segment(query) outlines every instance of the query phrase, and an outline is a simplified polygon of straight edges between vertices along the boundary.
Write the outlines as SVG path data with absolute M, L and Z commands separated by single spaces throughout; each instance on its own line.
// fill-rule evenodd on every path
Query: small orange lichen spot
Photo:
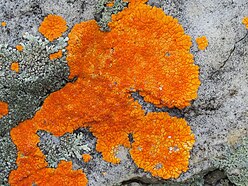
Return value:
M 90 161 L 92 157 L 90 156 L 92 155 L 87 154 L 83 154 L 82 157 L 84 161 L 85 163 L 86 161 L 86 163 Z
M 124 2 L 129 2 L 130 4 L 131 5 L 142 4 L 147 2 L 149 0 L 124 0 Z
M 23 51 L 23 46 L 21 45 L 16 45 L 16 49 L 19 51 Z
M 113 7 L 114 3 L 112 2 L 108 3 L 105 5 L 108 7 Z
M 114 5 L 114 0 L 111 1 L 105 5 L 108 7 L 113 7 Z
M 242 22 L 246 27 L 248 30 L 248 17 L 244 17 L 242 21 Z
M 0 118 L 5 115 L 8 114 L 8 104 L 5 102 L 0 101 Z
M 17 62 L 12 62 L 10 69 L 13 71 L 17 72 L 18 74 L 19 70 L 19 63 Z
M 56 15 L 49 15 L 44 19 L 39 28 L 39 32 L 45 36 L 49 41 L 53 41 L 55 39 L 59 38 L 67 29 L 66 21 L 63 18 L 63 17 Z
M 7 26 L 7 23 L 5 22 L 1 22 L 1 26 L 3 27 Z
M 208 41 L 206 36 L 204 36 L 196 38 L 196 42 L 198 46 L 198 49 L 201 50 L 205 50 L 208 45 Z
M 50 60 L 54 60 L 62 57 L 62 50 L 59 50 L 58 52 L 51 54 L 50 53 L 50 57 L 49 55 Z

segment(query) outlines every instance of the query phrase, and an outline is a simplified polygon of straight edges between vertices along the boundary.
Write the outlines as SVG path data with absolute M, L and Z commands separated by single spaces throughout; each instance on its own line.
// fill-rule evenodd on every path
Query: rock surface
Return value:
M 163 183 L 167 185 L 186 185 L 193 181 L 195 185 L 233 185 L 227 178 L 225 173 L 213 170 L 218 169 L 215 165 L 215 158 L 220 158 L 229 153 L 227 146 L 235 146 L 242 139 L 248 135 L 248 32 L 241 22 L 243 17 L 248 16 L 248 4 L 246 0 L 209 0 L 205 1 L 191 0 L 187 1 L 177 0 L 150 0 L 149 5 L 162 7 L 166 14 L 176 17 L 193 40 L 192 52 L 195 57 L 195 63 L 200 66 L 200 74 L 201 84 L 198 94 L 198 99 L 192 102 L 191 106 L 183 110 L 181 114 L 186 118 L 196 137 L 196 143 L 191 153 L 190 166 L 188 171 L 180 176 L 174 183 L 155 178 L 139 169 L 134 165 L 129 156 L 127 149 L 120 148 L 118 156 L 123 160 L 119 165 L 113 165 L 103 161 L 99 153 L 94 152 L 94 161 L 86 166 L 75 161 L 74 168 L 82 168 L 87 175 L 90 185 L 150 185 L 159 185 Z M 0 72 L 0 100 L 9 102 L 9 114 L 0 120 L 0 185 L 7 185 L 8 173 L 15 168 L 16 149 L 9 136 L 9 130 L 21 121 L 32 117 L 41 106 L 44 99 L 52 92 L 62 88 L 67 81 L 66 76 L 68 68 L 65 63 L 61 74 L 52 78 L 47 78 L 45 71 L 47 65 L 43 64 L 41 69 L 45 70 L 38 73 L 43 81 L 36 80 L 34 76 L 30 77 L 33 84 L 27 86 L 28 77 L 5 76 Z M 0 27 L 0 44 L 6 43 L 13 47 L 23 41 L 22 37 L 24 33 L 28 32 L 33 35 L 42 37 L 38 30 L 38 26 L 45 16 L 49 14 L 57 14 L 63 16 L 66 20 L 70 29 L 76 23 L 94 18 L 94 10 L 97 0 L 61 0 L 57 3 L 46 0 L 24 0 L 20 1 L 2 0 L 0 4 L 0 20 L 7 23 L 7 27 Z M 210 43 L 206 51 L 198 51 L 195 41 L 195 37 L 206 35 Z M 94 141 L 93 137 L 88 140 L 91 145 Z M 145 106 L 149 110 L 152 105 Z M 35 67 L 38 63 L 33 65 L 35 75 Z M 46 86 L 52 81 L 51 86 Z M 64 36 L 68 34 L 69 30 Z

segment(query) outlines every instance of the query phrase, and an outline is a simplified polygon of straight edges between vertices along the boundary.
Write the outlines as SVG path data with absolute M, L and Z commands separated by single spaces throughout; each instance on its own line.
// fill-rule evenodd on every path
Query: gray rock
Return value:
M 120 164 L 114 165 L 102 160 L 100 153 L 95 152 L 94 146 L 90 146 L 93 160 L 86 164 L 75 160 L 73 165 L 75 169 L 82 168 L 89 179 L 89 185 L 173 185 L 204 185 L 204 179 L 211 179 L 205 174 L 218 168 L 213 159 L 221 157 L 228 153 L 228 146 L 233 146 L 237 144 L 248 135 L 248 32 L 241 23 L 243 17 L 248 15 L 248 5 L 246 0 L 208 0 L 204 1 L 192 0 L 187 1 L 177 0 L 150 0 L 149 4 L 160 7 L 169 15 L 176 17 L 183 26 L 186 33 L 193 37 L 193 45 L 191 51 L 195 57 L 195 63 L 200 66 L 200 73 L 201 85 L 198 92 L 198 99 L 192 102 L 191 106 L 182 111 L 170 110 L 170 114 L 186 118 L 196 137 L 196 142 L 192 151 L 189 170 L 181 175 L 178 180 L 167 181 L 157 178 L 153 178 L 150 174 L 138 169 L 131 159 L 127 149 L 120 148 L 118 156 L 122 159 Z M 68 68 L 66 62 L 61 64 L 63 68 L 56 68 L 56 63 L 47 70 L 42 54 L 37 51 L 33 56 L 41 56 L 40 60 L 31 59 L 27 61 L 23 60 L 23 64 L 29 67 L 31 74 L 18 77 L 4 69 L 0 69 L 0 99 L 9 103 L 9 114 L 0 119 L 0 185 L 8 185 L 7 181 L 9 172 L 16 167 L 15 160 L 17 153 L 9 135 L 9 130 L 21 121 L 31 118 L 40 107 L 44 99 L 52 92 L 61 89 L 67 81 Z M 27 42 L 22 36 L 27 32 L 35 36 L 42 37 L 38 30 L 38 26 L 45 16 L 49 14 L 57 14 L 62 16 L 66 19 L 69 29 L 63 36 L 65 39 L 72 26 L 76 23 L 94 18 L 94 8 L 97 0 L 62 0 L 58 2 L 45 0 L 24 0 L 20 1 L 2 0 L 0 4 L 0 21 L 8 22 L 6 27 L 0 27 L 0 44 L 8 43 L 8 51 L 4 54 L 10 53 L 12 57 L 18 54 L 13 49 L 16 44 Z M 210 43 L 205 51 L 198 51 L 195 41 L 196 37 L 206 35 Z M 147 111 L 168 111 L 167 107 L 160 110 L 148 103 L 142 102 L 142 98 L 137 95 L 133 95 L 143 106 Z M 239 178 L 241 173 L 236 169 L 226 169 L 226 174 Z M 229 181 L 223 175 L 223 180 L 214 184 L 221 185 L 229 185 Z M 32 66 L 27 65 L 31 61 L 40 61 Z M 92 144 L 95 139 L 93 135 L 87 143 Z M 243 159 L 248 158 L 248 154 L 242 154 Z M 24 84 L 29 80 L 33 84 Z M 37 80 L 38 73 L 42 80 Z M 55 42 L 55 46 L 63 46 Z M 23 59 L 29 59 L 27 54 Z M 205 184 L 211 183 L 205 180 Z M 47 42 L 42 39 L 41 43 Z M 4 63 L 7 65 L 11 61 Z M 85 131 L 85 135 L 90 135 Z

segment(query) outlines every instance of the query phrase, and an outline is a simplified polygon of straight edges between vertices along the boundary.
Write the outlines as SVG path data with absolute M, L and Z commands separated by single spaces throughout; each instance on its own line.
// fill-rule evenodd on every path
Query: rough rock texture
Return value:
M 193 182 L 193 185 L 232 185 L 227 176 L 232 174 L 216 170 L 218 166 L 213 163 L 214 158 L 220 158 L 228 153 L 228 146 L 237 146 L 244 137 L 248 135 L 248 32 L 241 23 L 243 17 L 248 15 L 248 4 L 246 0 L 208 0 L 204 1 L 192 0 L 187 1 L 177 0 L 149 0 L 150 5 L 161 7 L 168 14 L 178 18 L 185 30 L 193 39 L 192 52 L 195 56 L 195 63 L 200 66 L 200 74 L 201 84 L 198 99 L 193 102 L 191 106 L 181 111 L 175 110 L 170 112 L 174 115 L 186 118 L 196 137 L 196 142 L 191 154 L 190 166 L 189 171 L 183 174 L 174 182 L 153 178 L 148 174 L 137 168 L 130 159 L 127 149 L 121 148 L 118 155 L 123 161 L 116 166 L 103 161 L 100 154 L 96 152 L 91 148 L 93 160 L 86 165 L 79 161 L 74 161 L 74 169 L 82 168 L 89 179 L 89 185 L 127 185 L 131 186 L 146 185 L 181 185 L 187 185 Z M 67 81 L 66 76 L 68 69 L 65 64 L 61 74 L 58 68 L 54 68 L 55 72 L 61 75 L 51 77 L 46 75 L 46 65 L 42 65 L 40 76 L 42 80 L 35 78 L 38 62 L 28 67 L 35 73 L 27 77 L 10 75 L 6 77 L 6 70 L 1 68 L 0 79 L 0 99 L 9 102 L 9 114 L 0 120 L 0 185 L 7 185 L 8 174 L 10 170 L 15 168 L 16 149 L 9 136 L 9 129 L 23 120 L 32 117 L 42 104 L 43 100 L 52 92 L 62 88 Z M 70 28 L 76 23 L 94 18 L 94 7 L 97 0 L 62 0 L 56 3 L 46 0 L 24 0 L 20 1 L 2 0 L 0 4 L 0 21 L 8 22 L 6 27 L 0 27 L 0 44 L 6 43 L 13 47 L 20 42 L 24 42 L 22 35 L 27 32 L 33 35 L 42 37 L 38 30 L 39 24 L 47 14 L 58 14 L 65 18 Z M 198 51 L 194 38 L 205 34 L 209 41 L 209 47 L 204 51 Z M 139 101 L 147 111 L 157 110 L 152 105 Z M 89 144 L 96 143 L 92 135 L 89 139 Z M 29 84 L 25 83 L 27 79 L 34 83 Z M 50 88 L 46 88 L 48 83 L 52 82 Z M 37 91 L 36 86 L 42 87 Z M 139 95 L 132 95 L 138 99 Z M 83 134 L 88 132 L 82 129 Z M 70 29 L 64 35 L 65 38 Z M 235 173 L 240 177 L 239 173 Z

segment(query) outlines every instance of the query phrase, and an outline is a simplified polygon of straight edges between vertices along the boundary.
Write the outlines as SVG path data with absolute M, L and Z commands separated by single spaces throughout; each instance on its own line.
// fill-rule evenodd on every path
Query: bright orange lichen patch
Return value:
M 11 70 L 17 72 L 18 74 L 19 70 L 19 63 L 17 62 L 12 62 L 10 68 Z
M 3 116 L 5 115 L 8 114 L 8 104 L 6 102 L 0 101 L 0 120 L 2 117 Z
M 196 38 L 196 42 L 198 46 L 198 49 L 201 50 L 205 50 L 208 45 L 208 41 L 206 36 L 204 36 Z
M 74 186 L 75 184 L 79 186 L 86 186 L 88 182 L 86 176 L 82 171 L 78 170 L 72 170 L 72 163 L 70 162 L 61 161 L 57 168 L 56 169 L 50 168 L 41 167 L 37 170 L 33 169 L 33 167 L 29 170 L 31 171 L 29 176 L 24 178 L 22 179 L 24 180 L 14 180 L 16 179 L 12 177 L 15 176 L 20 176 L 18 175 L 12 174 L 11 177 L 12 182 L 10 182 L 11 185 L 22 186 L 31 185 L 48 186 L 53 186 L 57 185 L 64 186 Z M 31 166 L 29 165 L 28 165 L 27 169 Z
M 248 30 L 248 17 L 244 17 L 242 21 L 242 22 L 246 27 Z
M 106 33 L 100 31 L 95 21 L 90 21 L 77 24 L 69 35 L 68 60 L 71 72 L 70 77 L 77 76 L 82 76 L 83 73 L 91 74 L 92 76 L 99 75 L 103 76 L 109 79 L 113 84 L 116 83 L 119 89 L 127 91 L 134 90 L 138 90 L 144 96 L 146 101 L 154 103 L 159 106 L 162 106 L 183 108 L 189 105 L 191 100 L 197 98 L 197 92 L 200 82 L 198 76 L 198 66 L 194 65 L 193 60 L 193 56 L 189 51 L 191 44 L 191 39 L 188 35 L 184 34 L 184 30 L 177 20 L 170 16 L 166 16 L 162 10 L 155 7 L 151 7 L 144 4 L 140 4 L 130 7 L 117 14 L 112 16 L 113 22 L 109 23 L 111 31 Z M 84 71 L 81 75 L 79 71 Z M 169 56 L 165 55 L 169 52 Z
M 60 16 L 56 15 L 48 15 L 41 24 L 39 28 L 39 32 L 45 36 L 49 41 L 53 41 L 55 39 L 59 38 L 67 29 L 66 21 Z
M 11 172 L 10 177 L 10 183 L 22 183 L 26 178 L 39 177 L 39 171 L 47 166 L 44 156 L 37 146 L 39 139 L 36 133 L 39 130 L 45 130 L 59 137 L 67 132 L 71 132 L 80 127 L 88 127 L 97 139 L 96 150 L 102 153 L 104 160 L 114 163 L 121 162 L 116 156 L 119 145 L 129 148 L 134 162 L 140 167 L 156 176 L 164 178 L 177 178 L 181 173 L 186 171 L 188 167 L 189 152 L 192 148 L 195 139 L 185 120 L 171 117 L 166 113 L 150 113 L 146 115 L 139 104 L 129 94 L 137 90 L 148 101 L 160 106 L 184 108 L 189 105 L 191 100 L 197 98 L 197 90 L 200 84 L 198 76 L 198 68 L 193 62 L 193 55 L 189 52 L 191 44 L 191 38 L 185 34 L 183 29 L 176 19 L 165 15 L 161 9 L 143 4 L 146 0 L 130 0 L 129 7 L 112 17 L 113 22 L 109 23 L 111 32 L 101 32 L 95 21 L 90 21 L 76 24 L 69 35 L 67 60 L 70 68 L 70 78 L 78 77 L 76 81 L 68 84 L 60 90 L 51 94 L 44 102 L 43 106 L 32 119 L 24 121 L 11 130 L 11 136 L 18 149 L 18 156 L 17 161 L 18 169 Z M 129 140 L 129 134 L 133 135 L 133 144 Z M 44 180 L 50 175 L 45 173 Z
M 91 156 L 90 154 L 83 154 L 82 157 L 84 162 L 86 162 L 86 163 L 90 161 L 92 157 Z
M 136 141 L 132 144 L 131 155 L 135 163 L 141 168 L 152 173 L 153 176 L 159 176 L 165 179 L 172 178 L 178 178 L 182 171 L 186 171 L 188 168 L 188 160 L 190 156 L 189 152 L 192 148 L 195 141 L 194 136 L 191 131 L 189 127 L 184 119 L 179 119 L 174 117 L 170 117 L 167 113 L 149 113 L 145 118 L 144 122 L 140 128 L 133 133 L 133 137 Z
M 58 52 L 51 54 L 50 53 L 50 57 L 49 55 L 50 60 L 54 60 L 62 57 L 62 50 L 59 50 Z
M 16 49 L 19 51 L 23 51 L 23 46 L 21 45 L 16 45 Z
M 3 27 L 7 26 L 7 23 L 5 22 L 1 22 L 1 26 Z
M 19 124 L 19 126 L 11 130 L 11 135 L 13 142 L 17 145 L 18 149 L 18 157 L 16 162 L 18 167 L 18 169 L 11 172 L 9 179 L 9 183 L 12 185 L 24 185 L 22 186 L 31 185 L 34 183 L 38 185 L 45 185 L 48 183 L 57 183 L 60 185 L 75 185 L 76 182 L 79 186 L 84 186 L 88 183 L 86 177 L 82 171 L 73 171 L 71 163 L 61 162 L 57 169 L 47 168 L 47 163 L 43 154 L 37 146 L 39 139 L 38 135 L 36 135 L 37 130 L 43 126 L 35 125 L 31 120 L 27 120 L 26 122 Z M 23 131 L 25 131 L 25 135 L 23 135 Z

